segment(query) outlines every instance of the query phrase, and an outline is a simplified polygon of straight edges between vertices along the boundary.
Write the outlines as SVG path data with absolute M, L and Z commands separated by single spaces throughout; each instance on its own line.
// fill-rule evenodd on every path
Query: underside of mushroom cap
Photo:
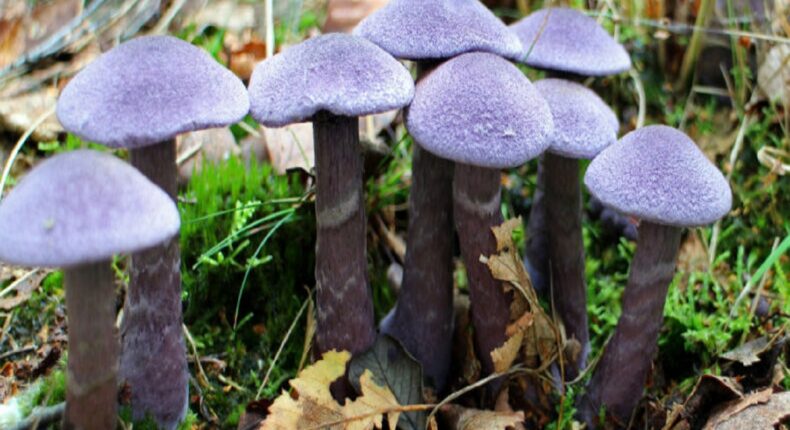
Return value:
M 425 60 L 450 58 L 468 52 L 478 51 L 492 53 L 515 60 L 522 56 L 523 48 L 517 37 L 490 11 L 477 0 L 391 0 L 388 4 L 362 21 L 354 31 L 354 34 L 364 37 L 398 58 L 414 60 Z
M 596 93 L 582 85 L 570 81 L 559 79 L 544 79 L 536 82 L 535 86 L 548 104 L 553 117 L 554 129 L 548 151 L 570 158 L 579 159 L 591 159 L 608 146 L 616 142 L 619 123 L 616 115 Z
M 442 64 L 419 82 L 414 99 L 407 112 L 407 126 L 412 136 L 427 150 L 441 157 L 465 164 L 491 168 L 507 168 L 517 166 L 541 154 L 548 146 L 553 124 L 548 105 L 532 84 L 517 67 L 497 55 L 485 53 L 469 53 L 454 58 Z
M 179 213 L 174 203 L 167 194 L 148 180 L 134 168 L 111 155 L 89 150 L 80 150 L 51 157 L 31 171 L 0 203 L 0 260 L 14 264 L 45 267 L 66 267 L 109 259 L 115 254 L 132 252 L 154 246 L 175 235 L 180 227 Z
M 317 113 L 324 110 L 337 115 L 353 117 L 377 113 L 401 108 L 412 100 L 414 93 L 413 79 L 407 69 L 390 55 L 369 41 L 360 37 L 344 34 L 334 33 L 313 38 L 294 46 L 256 66 L 250 81 L 251 114 L 259 122 L 272 128 L 309 120 Z
M 729 184 L 722 174 L 705 156 L 688 136 L 671 127 L 656 125 L 641 128 L 626 135 L 619 141 L 601 152 L 590 164 L 585 175 L 585 184 L 591 192 L 606 205 L 619 211 L 654 223 L 682 227 L 700 226 L 710 224 L 727 214 L 732 204 L 732 194 Z
M 243 84 L 233 73 L 223 67 L 204 51 L 186 42 L 170 36 L 149 36 L 134 39 L 122 44 L 102 55 L 73 78 L 62 92 L 57 105 L 57 115 L 64 128 L 84 139 L 116 148 L 138 148 L 171 139 L 180 133 L 208 128 L 224 126 L 241 120 L 249 111 L 249 100 Z
M 566 72 L 584 76 L 602 76 L 620 73 L 628 70 L 631 66 L 630 58 L 624 47 L 615 41 L 595 20 L 576 10 L 564 8 L 549 8 L 536 11 L 510 27 L 522 42 L 524 51 L 519 61 L 536 68 Z

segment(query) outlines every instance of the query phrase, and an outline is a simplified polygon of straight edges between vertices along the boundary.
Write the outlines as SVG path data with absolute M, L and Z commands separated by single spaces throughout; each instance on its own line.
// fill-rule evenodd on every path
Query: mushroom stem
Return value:
M 547 295 L 548 289 L 546 280 L 548 271 L 548 238 L 545 202 L 545 178 L 544 155 L 541 155 L 538 160 L 536 183 L 526 230 L 526 246 L 524 262 L 529 274 L 534 289 L 541 296 Z
M 117 383 L 118 355 L 119 346 L 115 328 L 115 292 L 110 260 L 97 263 L 87 264 L 65 269 L 66 302 L 68 317 L 68 354 L 67 401 L 64 419 L 64 429 L 95 430 L 114 429 L 116 425 L 118 387 Z
M 506 328 L 509 321 L 511 296 L 503 291 L 502 283 L 494 279 L 488 267 L 480 261 L 480 256 L 489 256 L 496 253 L 496 242 L 491 229 L 503 222 L 500 206 L 501 195 L 500 190 L 501 175 L 499 170 L 456 163 L 453 188 L 455 224 L 459 237 L 462 256 L 466 267 L 470 294 L 470 308 L 475 336 L 475 346 L 485 374 L 490 374 L 495 370 L 490 353 L 506 341 Z
M 142 419 L 149 414 L 163 428 L 175 428 L 185 415 L 188 401 L 188 376 L 185 345 L 182 333 L 182 312 L 179 238 L 177 236 L 158 246 L 132 254 L 129 286 L 125 303 L 122 327 L 121 378 L 128 386 L 131 392 L 131 405 L 134 419 Z M 175 201 L 177 194 L 177 175 L 175 141 L 169 140 L 158 144 L 131 150 L 131 164 L 162 189 Z
M 382 332 L 392 335 L 422 364 L 425 378 L 440 392 L 444 387 L 449 370 L 453 324 L 453 293 L 452 260 L 453 253 L 452 196 L 453 162 L 432 154 L 415 143 L 413 150 L 412 187 L 409 199 L 410 212 L 403 281 L 397 304 L 392 314 L 382 321 Z
M 317 321 L 316 344 L 318 354 L 334 349 L 345 350 L 355 354 L 365 351 L 373 344 L 376 335 L 371 292 L 368 284 L 366 246 L 366 221 L 364 208 L 363 173 L 363 160 L 359 143 L 358 118 L 339 116 L 324 111 L 315 116 L 313 123 L 315 148 L 317 241 L 316 245 Z
M 662 325 L 664 304 L 669 286 L 674 275 L 681 236 L 681 228 L 642 221 L 640 226 L 638 243 L 631 267 L 628 284 L 623 297 L 622 313 L 612 338 L 607 345 L 590 381 L 585 396 L 580 400 L 579 415 L 592 428 L 596 428 L 598 414 L 602 407 L 606 409 L 607 415 L 615 419 L 618 426 L 626 426 L 634 410 L 641 398 L 646 378 L 656 351 L 659 332 Z
M 554 304 L 557 314 L 563 323 L 568 339 L 574 338 L 580 343 L 581 351 L 577 360 L 566 368 L 566 379 L 574 379 L 586 365 L 586 360 L 590 350 L 589 341 L 587 311 L 587 295 L 585 277 L 585 261 L 581 222 L 581 192 L 578 160 L 547 152 L 544 156 L 546 198 L 545 199 L 546 228 L 548 235 L 549 264 L 551 272 L 551 290 Z

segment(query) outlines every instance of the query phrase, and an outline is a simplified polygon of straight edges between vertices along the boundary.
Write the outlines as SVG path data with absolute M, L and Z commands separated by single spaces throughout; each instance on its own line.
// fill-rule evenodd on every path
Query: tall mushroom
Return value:
M 623 299 L 622 313 L 612 338 L 608 343 L 580 402 L 579 414 L 594 429 L 602 407 L 618 426 L 625 426 L 639 401 L 657 346 L 657 341 L 663 318 L 664 303 L 669 285 L 674 275 L 682 228 L 707 225 L 726 215 L 732 204 L 731 190 L 723 175 L 684 133 L 666 126 L 648 126 L 630 133 L 602 152 L 591 163 L 585 176 L 585 183 L 589 190 L 606 205 L 640 219 L 638 242 Z
M 367 40 L 354 36 L 342 34 L 330 34 L 313 38 L 294 46 L 256 66 L 249 85 L 252 117 L 268 127 L 280 127 L 295 122 L 312 121 L 315 145 L 317 242 L 316 247 L 317 318 L 316 349 L 319 354 L 332 349 L 347 350 L 354 354 L 364 351 L 372 345 L 376 334 L 371 293 L 368 285 L 363 180 L 363 163 L 358 133 L 358 116 L 366 115 L 401 108 L 410 102 L 414 93 L 414 86 L 408 71 L 391 56 Z
M 486 53 L 468 53 L 445 62 L 418 83 L 414 100 L 408 110 L 406 120 L 410 131 L 426 150 L 456 163 L 453 185 L 454 216 L 469 281 L 472 320 L 475 333 L 475 346 L 485 374 L 494 370 L 491 352 L 506 341 L 506 327 L 509 321 L 511 299 L 505 292 L 501 283 L 493 278 L 487 266 L 480 262 L 480 256 L 495 254 L 496 246 L 491 228 L 502 223 L 500 201 L 500 169 L 517 166 L 537 156 L 547 148 L 552 130 L 552 116 L 546 103 L 528 79 L 513 65 L 501 57 Z
M 586 304 L 585 260 L 581 225 L 582 194 L 579 173 L 579 159 L 592 159 L 602 150 L 615 142 L 617 138 L 616 132 L 619 126 L 616 115 L 595 93 L 582 85 L 561 79 L 546 79 L 535 82 L 535 86 L 548 104 L 554 120 L 554 131 L 550 139 L 551 144 L 543 156 L 545 194 L 544 198 L 551 278 L 555 286 L 552 296 L 558 314 L 562 316 L 568 337 L 579 341 L 582 348 L 577 361 L 566 366 L 566 377 L 573 380 L 578 374 L 578 370 L 586 367 L 586 358 L 590 350 L 587 321 Z
M 87 140 L 97 142 L 113 148 L 129 148 L 132 165 L 167 192 L 175 202 L 177 191 L 177 170 L 174 138 L 180 133 L 227 125 L 243 119 L 249 108 L 247 93 L 241 81 L 202 50 L 176 38 L 165 36 L 135 38 L 105 53 L 71 80 L 61 94 L 57 107 L 57 115 L 65 129 Z M 184 417 L 187 407 L 188 378 L 185 348 L 182 334 L 180 264 L 178 236 L 161 246 L 133 254 L 129 285 L 122 327 L 121 377 L 131 390 L 131 404 L 135 420 L 150 415 L 164 428 L 174 428 Z
M 409 199 L 409 219 L 403 281 L 396 306 L 381 322 L 381 330 L 399 340 L 406 350 L 421 363 L 427 383 L 440 393 L 445 387 L 450 364 L 453 323 L 453 257 L 454 231 L 452 217 L 452 192 L 453 162 L 423 150 L 419 140 L 414 141 L 412 163 L 412 181 Z M 518 58 L 522 50 L 521 44 L 502 22 L 477 0 L 393 0 L 361 22 L 354 32 L 376 44 L 397 58 L 417 61 L 417 82 L 440 62 L 461 54 L 475 51 L 488 52 L 512 59 Z
M 110 155 L 86 150 L 80 150 L 51 157 L 31 171 L 0 204 L 0 260 L 13 264 L 44 267 L 63 267 L 65 272 L 68 339 L 67 401 L 63 428 L 94 430 L 114 429 L 116 425 L 118 385 L 117 376 L 119 346 L 115 328 L 115 291 L 111 260 L 113 254 L 133 252 L 159 245 L 177 234 L 180 224 L 177 207 L 168 196 L 133 168 Z

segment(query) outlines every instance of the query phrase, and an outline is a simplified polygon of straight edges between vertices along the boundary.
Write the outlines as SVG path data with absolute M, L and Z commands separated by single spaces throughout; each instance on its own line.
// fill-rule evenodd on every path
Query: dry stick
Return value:
M 695 23 L 695 28 L 686 51 L 683 59 L 679 76 L 675 84 L 675 88 L 685 88 L 694 66 L 701 51 L 703 46 L 703 33 L 702 29 L 706 26 L 708 19 L 713 9 L 714 0 L 702 0 Z
M 41 408 L 41 407 L 34 408 L 30 415 L 22 421 L 13 426 L 9 430 L 32 430 L 48 428 L 49 425 L 58 422 L 62 417 L 64 413 L 66 405 L 64 401 L 56 405 Z
M 633 68 L 629 70 L 629 76 L 633 79 L 638 99 L 638 112 L 636 128 L 639 129 L 644 125 L 646 113 L 646 97 L 644 87 L 641 78 L 636 70 Z
M 197 381 L 200 385 L 200 379 L 207 383 L 208 381 L 206 374 L 202 366 L 195 341 L 194 340 L 186 325 L 182 323 L 182 328 L 184 336 L 190 345 L 192 349 L 194 357 L 194 362 L 196 363 L 198 370 L 198 377 Z M 211 385 L 207 385 L 208 388 L 211 389 Z
M 41 269 L 34 268 L 23 275 L 12 283 L 6 288 L 0 292 L 0 299 L 4 296 L 17 288 L 21 283 L 25 281 L 37 273 Z
M 255 396 L 255 400 L 260 399 L 261 394 L 269 379 L 272 371 L 280 356 L 285 346 L 290 338 L 307 306 L 310 301 L 308 297 L 304 302 L 291 324 L 285 336 L 281 342 L 277 351 L 265 375 L 263 380 L 258 389 Z

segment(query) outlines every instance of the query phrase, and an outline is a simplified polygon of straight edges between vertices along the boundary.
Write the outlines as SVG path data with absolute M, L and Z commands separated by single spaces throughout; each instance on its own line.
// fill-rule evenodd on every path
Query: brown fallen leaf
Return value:
M 233 135 L 228 127 L 222 127 L 196 131 L 182 134 L 177 137 L 176 142 L 179 165 L 179 184 L 187 184 L 194 173 L 201 170 L 203 163 L 207 162 L 215 165 L 230 158 L 241 154 L 241 150 L 236 143 Z
M 17 134 L 22 134 L 36 122 L 41 117 L 49 114 L 45 121 L 35 128 L 31 136 L 33 141 L 52 141 L 57 139 L 58 134 L 64 131 L 54 114 L 54 108 L 57 102 L 58 92 L 55 88 L 50 87 L 37 90 L 14 97 L 0 99 L 0 130 L 5 130 Z
M 446 422 L 446 427 L 455 430 L 476 430 L 480 429 L 495 430 L 504 430 L 516 427 L 524 421 L 524 413 L 520 411 L 516 412 L 481 410 L 465 408 L 457 405 L 450 404 L 442 407 L 440 410 Z
M 256 65 L 265 59 L 266 55 L 266 46 L 265 42 L 256 36 L 253 31 L 248 29 L 242 32 L 241 36 L 237 36 L 233 33 L 229 32 L 225 35 L 224 45 L 227 52 L 227 58 L 228 68 L 236 74 L 241 79 L 245 81 L 249 80 Z
M 296 123 L 284 127 L 278 128 L 261 127 L 266 149 L 271 163 L 277 173 L 281 175 L 292 169 L 301 169 L 309 173 L 315 165 L 313 131 L 311 123 Z
M 723 403 L 743 398 L 742 388 L 738 382 L 731 378 L 707 374 L 700 377 L 690 395 L 683 405 L 674 409 L 667 420 L 663 430 L 680 430 L 694 428 L 701 428 L 717 406 Z
M 790 46 L 786 44 L 778 44 L 769 50 L 763 62 L 758 69 L 758 74 L 757 78 L 758 86 L 765 97 L 772 101 L 781 102 L 786 106 L 790 105 Z
M 757 430 L 773 430 L 783 421 L 790 418 L 790 392 L 772 393 L 772 389 L 767 389 L 749 395 L 738 401 L 729 403 L 709 419 L 703 430 L 740 430 L 744 429 Z
M 11 284 L 7 290 L 4 290 L 4 293 L 9 294 L 15 291 L 15 295 L 8 297 L 0 296 L 0 309 L 5 310 L 10 310 L 23 303 L 29 299 L 34 291 L 40 286 L 42 281 L 51 271 L 36 269 L 23 275 Z
M 763 336 L 743 344 L 736 348 L 721 355 L 722 358 L 732 361 L 736 361 L 739 362 L 745 366 L 749 366 L 760 361 L 759 355 L 771 348 L 773 344 L 767 337 Z
M 327 18 L 322 29 L 323 33 L 338 32 L 350 33 L 357 24 L 363 19 L 388 3 L 388 0 L 329 0 L 327 6 Z
M 61 1 L 40 2 L 30 11 L 25 7 L 27 2 L 11 2 L 13 10 L 9 10 L 9 14 L 0 14 L 0 69 L 14 62 L 18 57 L 34 48 L 59 30 L 66 24 L 81 13 L 83 2 L 79 0 L 59 0 Z

